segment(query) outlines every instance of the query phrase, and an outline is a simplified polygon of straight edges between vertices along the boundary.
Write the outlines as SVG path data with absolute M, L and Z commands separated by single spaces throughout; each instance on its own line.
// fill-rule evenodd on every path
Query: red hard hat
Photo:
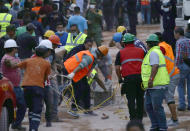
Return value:
M 51 35 L 49 38 L 49 40 L 53 43 L 51 44 L 61 45 L 60 40 L 60 38 L 56 35 Z

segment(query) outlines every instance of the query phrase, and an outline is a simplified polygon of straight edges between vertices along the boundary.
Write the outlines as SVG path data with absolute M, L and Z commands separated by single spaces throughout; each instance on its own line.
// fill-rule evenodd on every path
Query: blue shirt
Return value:
M 68 36 L 68 34 L 69 33 L 65 32 L 61 35 L 57 34 L 59 33 L 55 33 L 60 39 L 60 41 L 62 45 L 61 45 L 57 47 L 64 46 L 66 45 L 67 38 Z
M 79 31 L 84 33 L 85 32 L 83 31 L 88 29 L 87 22 L 87 20 L 83 17 L 79 15 L 73 15 L 75 16 L 71 16 L 68 21 L 67 30 L 69 30 L 71 25 L 75 24 L 79 26 L 78 27 Z

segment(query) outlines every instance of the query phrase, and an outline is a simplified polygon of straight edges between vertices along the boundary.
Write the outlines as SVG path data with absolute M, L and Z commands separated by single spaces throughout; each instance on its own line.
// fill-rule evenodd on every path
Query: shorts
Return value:
M 179 74 L 172 76 L 170 79 L 170 84 L 166 87 L 168 87 L 166 92 L 165 95 L 165 99 L 167 103 L 167 104 L 174 103 L 175 103 L 174 94 L 175 94 L 175 90 L 179 82 L 180 78 L 180 74 Z

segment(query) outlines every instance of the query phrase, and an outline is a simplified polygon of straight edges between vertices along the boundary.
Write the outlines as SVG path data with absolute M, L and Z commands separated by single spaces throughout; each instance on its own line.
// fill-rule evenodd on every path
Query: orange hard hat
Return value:
M 60 38 L 56 35 L 51 35 L 49 38 L 49 40 L 53 43 L 51 44 L 61 45 L 60 40 Z
M 105 56 L 107 55 L 109 50 L 108 47 L 107 47 L 104 45 L 100 46 L 99 45 L 98 49 L 101 53 L 102 54 Z

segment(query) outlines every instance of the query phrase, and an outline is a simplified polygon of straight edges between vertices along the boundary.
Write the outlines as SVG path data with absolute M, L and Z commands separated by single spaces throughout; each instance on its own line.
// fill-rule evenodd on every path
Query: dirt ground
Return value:
M 44 117 L 43 116 L 41 124 L 39 130 L 40 131 L 125 131 L 125 129 L 126 125 L 129 120 L 128 108 L 127 107 L 125 100 L 121 98 L 118 91 L 114 100 L 113 103 L 108 106 L 99 109 L 94 111 L 94 112 L 98 114 L 98 116 L 90 116 L 82 114 L 80 114 L 80 118 L 78 119 L 74 119 L 69 116 L 66 112 L 67 110 L 64 104 L 64 102 L 59 109 L 60 113 L 59 112 L 59 117 L 63 119 L 65 121 L 61 123 L 52 123 L 53 126 L 49 128 L 45 127 Z M 173 128 L 169 127 L 168 131 L 190 131 L 190 111 L 186 111 L 184 112 L 178 112 L 180 125 L 177 127 Z M 160 31 L 160 25 L 151 25 L 149 26 L 145 25 L 143 26 L 138 26 L 137 29 L 138 34 L 137 36 L 140 40 L 145 41 L 145 40 L 149 34 Z M 118 84 L 117 83 L 114 67 L 115 56 L 118 51 L 119 50 L 115 47 L 111 47 L 109 51 L 113 59 L 113 88 L 116 88 Z M 104 44 L 107 45 L 112 38 L 112 36 L 114 32 L 104 32 L 103 35 Z M 148 131 L 148 130 L 150 126 L 150 121 L 148 117 L 145 117 L 143 121 L 144 125 L 145 125 L 146 131 Z M 164 104 L 164 106 L 168 121 L 170 118 L 170 114 L 168 108 L 166 104 Z M 26 115 L 23 125 L 28 128 L 28 116 Z M 104 120 L 101 119 L 103 113 L 104 113 L 109 116 L 109 118 Z M 175 97 L 177 103 L 177 92 Z

